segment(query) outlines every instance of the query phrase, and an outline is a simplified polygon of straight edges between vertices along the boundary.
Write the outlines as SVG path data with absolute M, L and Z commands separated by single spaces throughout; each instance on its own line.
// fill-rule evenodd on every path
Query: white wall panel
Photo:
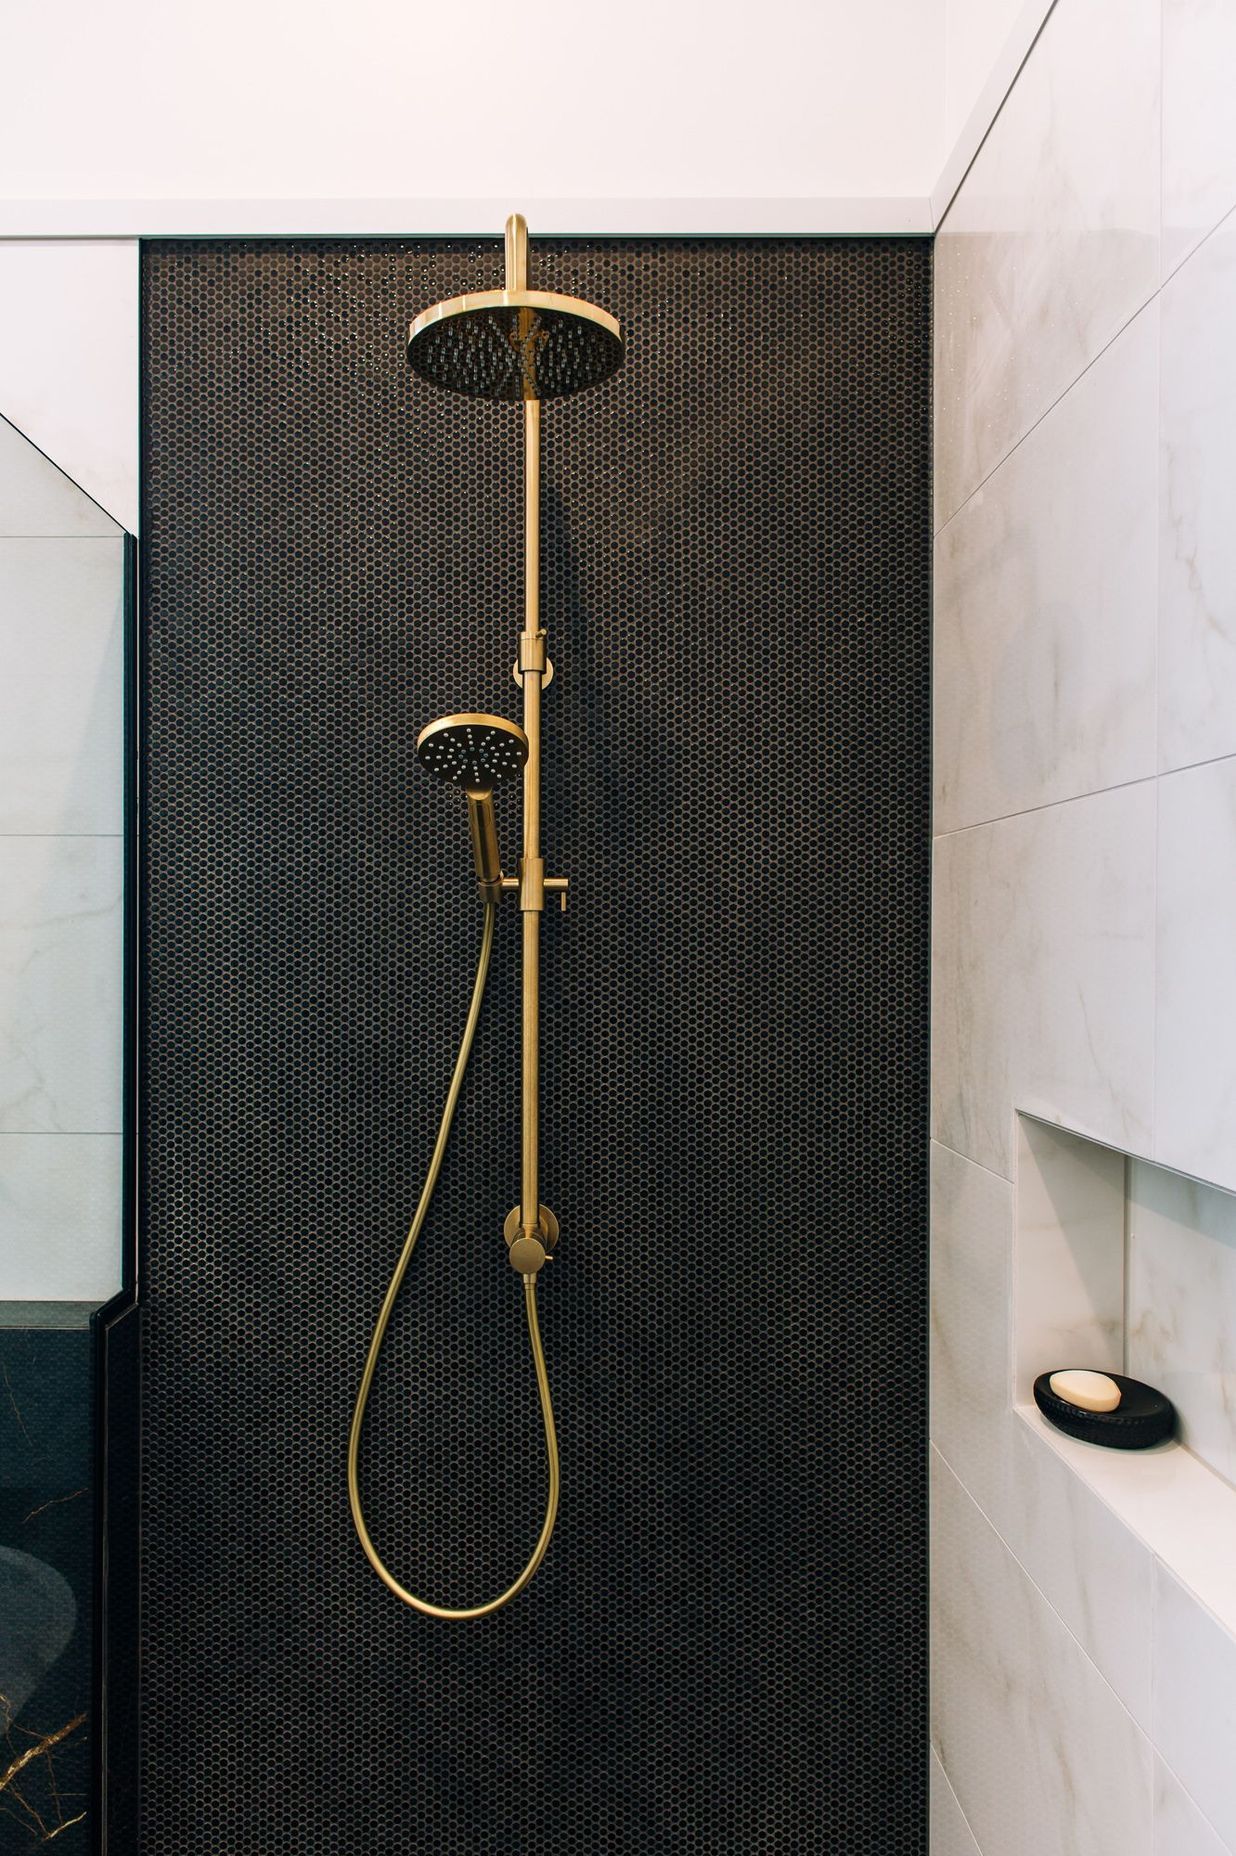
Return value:
M 0 415 L 9 420 L 123 527 L 138 532 L 138 253 L 136 240 L 4 240 L 0 240 Z M 9 110 L 19 96 L 45 108 L 45 86 L 10 84 L 1 120 L 11 121 Z M 138 123 L 142 113 L 132 109 L 118 113 Z

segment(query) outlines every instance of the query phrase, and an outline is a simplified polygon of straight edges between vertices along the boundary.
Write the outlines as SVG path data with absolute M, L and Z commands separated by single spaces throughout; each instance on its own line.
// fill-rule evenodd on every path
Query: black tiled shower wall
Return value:
M 540 1298 L 564 1463 L 561 1519 L 544 1569 L 512 1607 L 478 1625 L 437 1624 L 402 1610 L 368 1571 L 350 1527 L 344 1473 L 348 1421 L 370 1330 L 420 1186 L 464 1014 L 480 927 L 460 800 L 417 770 L 417 730 L 447 710 L 520 711 L 510 670 L 521 613 L 519 410 L 445 396 L 408 375 L 406 322 L 432 301 L 501 280 L 500 240 L 153 243 L 144 246 L 144 984 L 141 1706 L 142 1856 L 804 1852 L 907 1856 L 924 1850 L 928 685 L 929 249 L 924 241 L 562 241 L 533 246 L 533 283 L 594 299 L 623 320 L 628 360 L 611 383 L 545 409 L 544 614 L 557 675 L 544 700 L 547 867 L 571 877 L 570 912 L 544 920 L 543 1190 L 564 1231 Z M 411 1271 L 372 1402 L 362 1471 L 376 1540 L 401 1577 L 443 1603 L 468 1603 L 507 1583 L 536 1538 L 544 1468 L 518 1281 L 506 1263 L 500 1222 L 518 1195 L 518 924 L 514 907 L 500 921 L 490 994 L 438 1200 Z M 517 807 L 498 801 L 509 868 Z

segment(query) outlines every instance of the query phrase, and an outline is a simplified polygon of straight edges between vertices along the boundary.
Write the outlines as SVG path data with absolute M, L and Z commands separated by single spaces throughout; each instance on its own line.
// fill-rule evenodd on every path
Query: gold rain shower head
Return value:
M 563 397 L 604 381 L 621 366 L 624 350 L 619 321 L 598 306 L 571 296 L 527 288 L 527 230 L 521 216 L 515 215 L 507 226 L 506 288 L 463 295 L 431 306 L 415 318 L 409 330 L 408 359 L 413 370 L 437 386 L 491 401 L 536 401 Z

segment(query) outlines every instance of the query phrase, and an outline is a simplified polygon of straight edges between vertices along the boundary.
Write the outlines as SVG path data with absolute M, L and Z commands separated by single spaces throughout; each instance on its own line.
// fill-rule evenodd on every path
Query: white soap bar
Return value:
M 1057 1397 L 1085 1410 L 1100 1412 L 1112 1411 L 1119 1405 L 1121 1398 L 1120 1388 L 1109 1376 L 1095 1371 L 1074 1369 L 1051 1374 L 1049 1383 L 1052 1391 Z

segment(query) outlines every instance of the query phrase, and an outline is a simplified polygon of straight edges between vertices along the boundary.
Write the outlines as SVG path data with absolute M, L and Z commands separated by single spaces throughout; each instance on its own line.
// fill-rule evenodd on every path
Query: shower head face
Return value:
M 428 725 L 417 738 L 416 752 L 421 764 L 440 779 L 459 786 L 472 795 L 490 794 L 495 786 L 519 775 L 528 757 L 528 742 L 522 728 L 504 717 L 482 713 L 465 713 L 444 717 Z
M 474 293 L 437 304 L 417 317 L 409 329 L 408 358 L 413 370 L 436 385 L 474 397 L 497 401 L 559 398 L 602 382 L 617 370 L 624 356 L 622 336 L 618 321 L 596 306 L 565 295 L 527 290 Z

